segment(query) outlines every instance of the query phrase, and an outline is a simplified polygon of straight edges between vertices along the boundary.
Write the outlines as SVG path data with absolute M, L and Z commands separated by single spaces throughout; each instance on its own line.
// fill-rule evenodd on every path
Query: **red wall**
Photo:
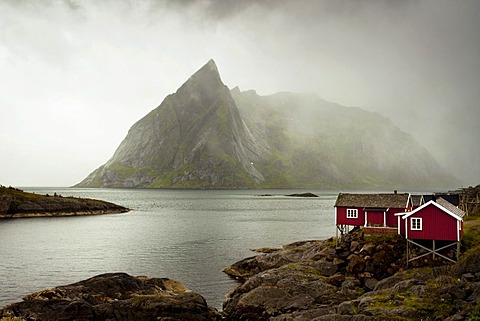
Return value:
M 442 240 L 455 241 L 457 240 L 457 220 L 433 205 L 429 205 L 418 212 L 406 218 L 407 222 L 408 233 L 407 237 L 411 239 Z M 422 218 L 422 231 L 411 231 L 411 224 L 410 219 L 413 217 L 418 217 Z M 405 224 L 405 220 L 401 218 L 401 224 Z
M 341 225 L 342 224 L 346 225 L 359 226 L 363 226 L 365 217 L 364 213 L 363 208 L 350 207 L 336 207 L 337 213 L 337 225 Z M 346 218 L 346 212 L 347 208 L 350 209 L 354 209 L 356 208 L 358 211 L 358 218 L 356 219 Z
M 387 212 L 387 226 L 393 227 L 397 227 L 398 225 L 398 220 L 397 216 L 394 215 L 397 213 L 404 213 L 405 211 L 405 209 L 401 209 L 393 208 Z
M 366 225 L 375 226 L 383 226 L 384 222 L 384 212 L 372 211 L 367 211 L 367 220 L 368 224 Z
M 337 207 L 337 224 L 340 225 L 341 224 L 357 226 L 364 226 L 365 220 L 365 212 L 362 207 Z M 397 209 L 393 208 L 386 212 L 386 225 L 389 227 L 397 227 L 398 221 L 395 215 L 397 213 L 401 213 L 405 212 L 405 209 Z M 383 226 L 383 212 L 369 211 L 368 215 L 367 219 L 370 224 Z M 358 211 L 358 219 L 346 219 L 346 212 L 347 208 L 352 209 L 356 208 Z

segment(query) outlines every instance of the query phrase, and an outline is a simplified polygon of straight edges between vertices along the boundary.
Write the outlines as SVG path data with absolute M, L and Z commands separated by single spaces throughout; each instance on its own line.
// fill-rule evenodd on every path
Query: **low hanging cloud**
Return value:
M 470 184 L 478 184 L 480 177 L 479 119 L 480 81 L 480 1 L 346 1 L 288 0 L 242 1 L 229 0 L 99 1 L 4 1 L 0 3 L 0 118 L 5 122 L 0 129 L 0 156 L 3 160 L 0 183 L 16 185 L 70 185 L 76 183 L 110 157 L 133 123 L 159 104 L 167 94 L 174 92 L 189 76 L 211 58 L 215 59 L 225 83 L 231 87 L 238 85 L 243 89 L 256 89 L 261 95 L 281 91 L 312 92 L 327 100 L 379 112 L 389 117 L 405 131 L 409 132 L 436 157 L 443 166 Z

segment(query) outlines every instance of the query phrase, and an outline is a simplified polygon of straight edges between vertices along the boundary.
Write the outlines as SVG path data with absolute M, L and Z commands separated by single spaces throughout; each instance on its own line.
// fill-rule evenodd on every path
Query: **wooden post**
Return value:
M 457 261 L 458 262 L 460 255 L 460 246 L 461 244 L 460 243 L 462 242 L 458 241 L 457 242 L 457 253 L 456 257 Z
M 335 231 L 336 229 L 335 247 L 339 246 L 338 245 L 338 226 L 337 224 Z
M 435 260 L 435 240 L 433 240 L 433 249 L 432 253 L 433 257 L 433 260 Z
M 409 261 L 409 241 L 410 240 L 406 239 L 407 244 L 406 249 L 406 253 L 407 267 L 408 269 Z

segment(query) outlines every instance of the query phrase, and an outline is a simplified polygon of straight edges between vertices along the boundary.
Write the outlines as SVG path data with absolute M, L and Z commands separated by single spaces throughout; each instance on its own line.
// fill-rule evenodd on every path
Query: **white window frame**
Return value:
M 358 217 L 358 209 L 347 209 L 346 212 L 346 218 L 349 219 L 357 219 Z
M 422 218 L 419 218 L 414 217 L 410 218 L 410 227 L 412 231 L 418 231 L 422 230 L 423 226 L 422 222 Z

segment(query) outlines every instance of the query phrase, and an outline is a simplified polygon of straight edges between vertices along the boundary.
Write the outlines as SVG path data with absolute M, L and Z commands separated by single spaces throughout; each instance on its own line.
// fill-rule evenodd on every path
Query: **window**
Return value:
M 422 230 L 422 218 L 411 218 L 411 230 Z
M 358 209 L 347 209 L 347 218 L 358 218 Z

